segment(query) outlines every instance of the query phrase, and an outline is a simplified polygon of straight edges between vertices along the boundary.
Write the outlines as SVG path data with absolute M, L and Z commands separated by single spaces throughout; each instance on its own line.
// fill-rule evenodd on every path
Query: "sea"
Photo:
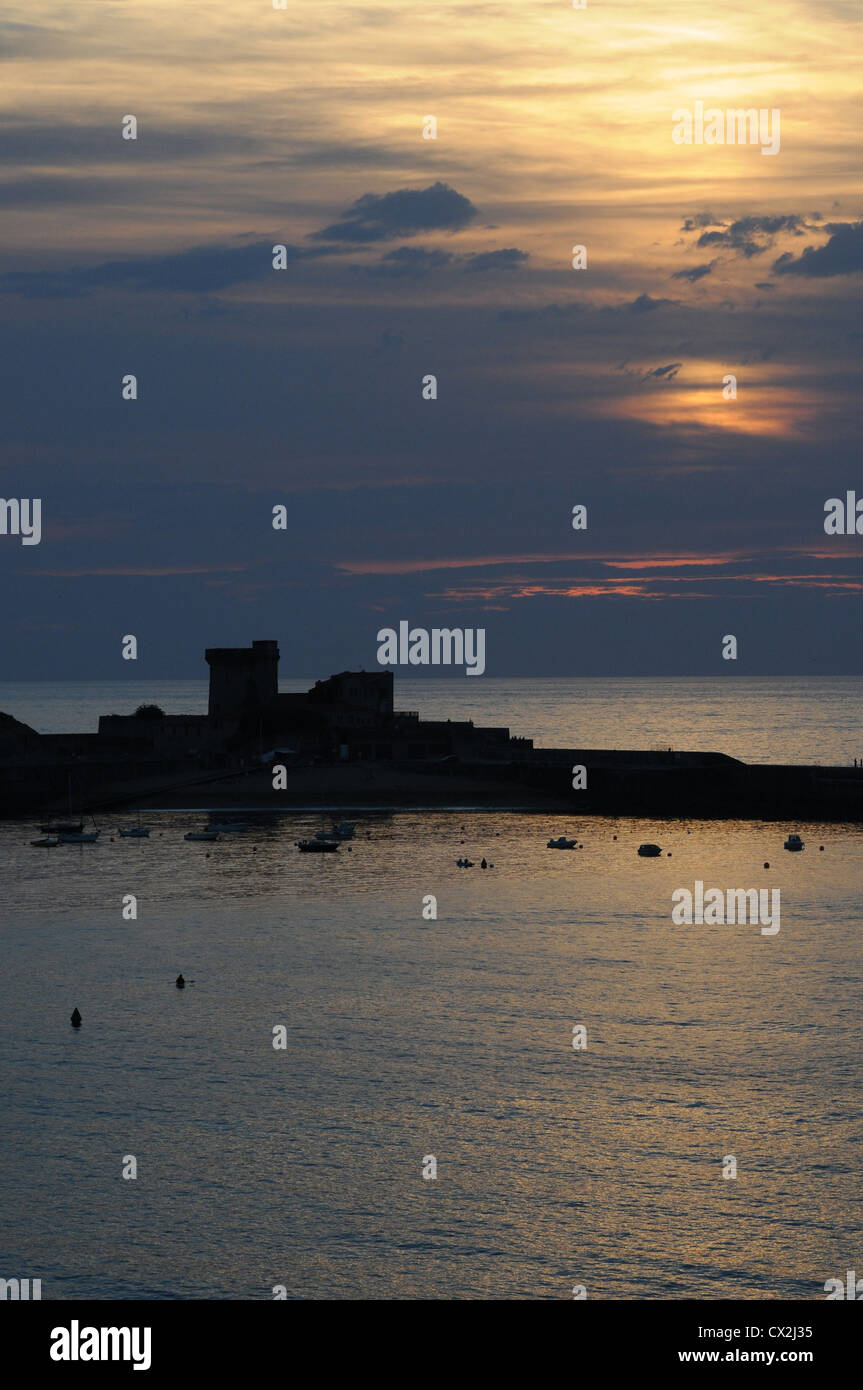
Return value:
M 249 827 L 207 844 L 182 838 L 216 817 L 191 809 L 143 813 L 148 840 L 120 840 L 115 831 L 135 814 L 101 819 L 98 844 L 35 849 L 33 821 L 0 821 L 0 1047 L 4 1117 L 0 1132 L 0 1277 L 42 1279 L 42 1299 L 569 1299 L 582 1287 L 590 1299 L 823 1299 L 825 1282 L 863 1268 L 863 1006 L 860 914 L 863 826 L 611 818 L 507 812 L 390 810 L 356 816 L 355 836 L 333 855 L 301 855 L 295 843 L 326 824 L 321 814 L 238 815 Z M 397 681 L 397 706 L 508 727 L 544 746 L 709 748 L 761 762 L 848 763 L 863 753 L 863 681 L 721 681 Z M 205 687 L 198 682 L 0 686 L 0 708 L 43 731 L 94 730 L 99 713 L 126 712 L 145 699 L 175 711 L 205 709 Z M 698 881 L 725 889 L 780 889 L 781 930 L 769 936 L 757 925 L 675 925 L 671 894 Z M 566 833 L 577 841 L 574 851 L 549 851 L 546 840 Z M 782 849 L 789 829 L 803 835 L 802 854 Z M 637 856 L 645 840 L 662 846 L 656 859 Z

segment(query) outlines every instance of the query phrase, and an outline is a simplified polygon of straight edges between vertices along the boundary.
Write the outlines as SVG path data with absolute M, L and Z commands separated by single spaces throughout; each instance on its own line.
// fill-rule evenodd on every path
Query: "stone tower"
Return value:
M 278 693 L 278 664 L 280 655 L 277 642 L 272 640 L 253 641 L 251 648 L 215 648 L 206 650 L 205 657 L 210 668 L 208 713 L 212 717 L 242 717 L 257 713 L 275 701 Z

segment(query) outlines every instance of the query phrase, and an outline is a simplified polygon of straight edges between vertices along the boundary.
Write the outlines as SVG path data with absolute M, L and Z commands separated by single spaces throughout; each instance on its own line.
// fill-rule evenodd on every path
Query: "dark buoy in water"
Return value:
M 70 1018 L 71 1023 L 74 1028 L 80 1028 L 82 1021 L 82 1017 L 77 1007 L 76 1006 Z
M 185 988 L 185 983 L 186 983 L 182 974 L 177 976 L 176 983 L 176 988 L 181 989 Z
M 481 861 L 481 866 L 480 864 L 481 869 L 485 869 L 488 867 L 487 862 L 484 857 Z
M 618 837 L 616 836 L 618 835 L 614 835 L 613 838 L 614 841 L 616 841 Z
M 667 857 L 672 857 L 672 852 L 668 852 L 667 855 Z
M 765 861 L 763 866 L 766 870 L 770 868 L 770 866 L 769 862 Z
M 822 845 L 820 846 L 819 847 L 819 852 L 823 852 L 824 850 L 824 846 Z

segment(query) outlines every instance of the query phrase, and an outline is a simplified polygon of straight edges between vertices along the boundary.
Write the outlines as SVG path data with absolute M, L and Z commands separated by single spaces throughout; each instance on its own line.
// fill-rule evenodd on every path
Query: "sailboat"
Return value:
M 71 770 L 67 774 L 67 790 L 68 806 L 70 818 L 67 822 L 60 822 L 39 826 L 42 833 L 51 836 L 57 835 L 57 843 L 96 843 L 100 831 L 84 832 L 84 824 L 82 820 L 76 821 L 71 820 L 72 808 L 72 775 Z

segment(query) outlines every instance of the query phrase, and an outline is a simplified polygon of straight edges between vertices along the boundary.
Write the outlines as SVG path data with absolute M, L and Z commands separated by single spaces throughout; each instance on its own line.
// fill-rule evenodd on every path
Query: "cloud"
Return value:
M 655 368 L 645 374 L 642 380 L 655 379 L 671 381 L 677 376 L 683 363 L 678 362 Z
M 217 153 L 247 156 L 261 147 L 261 139 L 225 125 L 207 124 L 194 129 L 153 125 L 149 120 L 142 126 L 139 139 L 131 143 L 122 139 L 120 119 L 114 112 L 100 121 L 83 122 L 69 121 L 66 112 L 58 111 L 54 120 L 8 122 L 4 126 L 0 164 L 33 168 L 43 166 L 66 169 L 81 165 L 108 164 L 126 168 L 131 158 L 137 163 L 195 159 Z
M 381 195 L 365 194 L 342 214 L 337 222 L 311 234 L 313 240 L 360 243 L 384 241 L 432 230 L 457 231 L 469 225 L 477 215 L 477 210 L 470 200 L 445 183 L 439 181 L 427 188 L 417 190 L 403 189 Z
M 672 305 L 674 301 L 662 298 L 654 298 L 644 292 L 635 299 L 621 307 L 627 312 L 635 314 L 641 314 L 654 311 L 662 307 Z
M 168 565 L 82 566 L 64 569 L 29 569 L 28 574 L 48 577 L 72 578 L 100 576 L 121 577 L 159 577 L 243 572 L 249 568 L 246 564 L 222 564 L 217 566 L 203 565 Z
M 483 272 L 501 269 L 517 269 L 529 259 L 529 254 L 516 248 L 507 248 L 493 251 L 473 254 L 467 257 L 464 269 L 468 272 Z
M 822 278 L 860 273 L 863 269 L 863 221 L 847 224 L 829 224 L 835 229 L 826 244 L 820 248 L 806 247 L 799 258 L 794 258 L 787 252 L 774 263 L 773 273 L 784 275 L 797 275 L 816 278 Z
M 438 250 L 429 250 L 419 247 L 400 247 L 385 254 L 380 261 L 371 266 L 355 267 L 372 276 L 391 278 L 405 278 L 418 279 L 450 263 L 453 259 L 452 254 Z
M 691 231 L 700 228 L 712 226 L 720 226 L 724 225 L 723 219 L 717 218 L 713 214 L 705 212 L 706 213 L 699 213 L 685 219 L 682 228 L 685 231 Z
M 0 292 L 13 293 L 32 298 L 58 298 L 73 297 L 111 288 L 144 288 L 153 290 L 192 293 L 208 293 L 272 275 L 272 242 L 243 239 L 238 244 L 195 247 L 183 252 L 158 256 L 140 257 L 57 271 L 25 272 L 10 272 L 0 276 Z M 320 254 L 288 246 L 287 257 L 289 263 L 308 255 Z
M 720 230 L 703 231 L 696 243 L 699 247 L 721 247 L 737 252 L 748 258 L 763 254 L 772 244 L 777 234 L 784 233 L 800 236 L 808 228 L 805 219 L 796 214 L 780 215 L 754 215 L 735 220 L 729 224 L 719 224 Z M 692 230 L 693 226 L 689 218 L 682 229 Z
M 712 261 L 705 264 L 683 269 L 672 274 L 671 279 L 685 280 L 691 283 L 695 283 L 711 273 L 715 262 Z

